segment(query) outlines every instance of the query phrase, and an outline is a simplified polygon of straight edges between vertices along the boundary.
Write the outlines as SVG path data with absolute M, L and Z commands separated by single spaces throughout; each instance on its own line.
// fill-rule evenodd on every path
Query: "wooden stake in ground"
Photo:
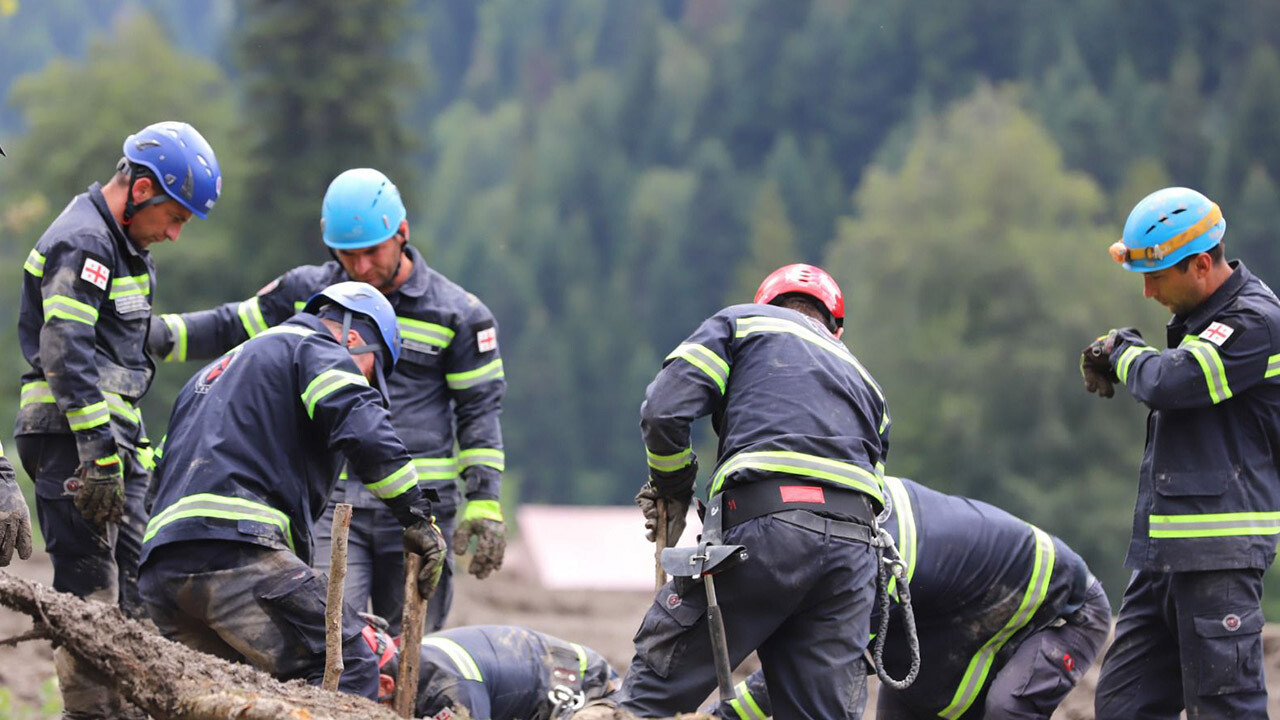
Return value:
M 336 506 L 332 526 L 331 561 L 325 618 L 326 632 L 326 660 L 322 688 L 333 691 L 338 689 L 339 680 L 344 668 L 342 649 L 342 629 L 344 594 L 348 541 L 352 510 L 352 505 L 340 502 Z
M 661 562 L 662 551 L 667 547 L 667 502 L 660 498 L 656 500 L 657 524 L 655 531 L 655 554 L 654 558 L 655 570 L 655 592 L 660 591 L 666 582 L 666 575 Z
M 418 590 L 417 578 L 421 567 L 422 557 L 415 553 L 405 553 L 405 596 L 402 624 L 400 669 L 397 680 L 394 707 L 396 713 L 405 718 L 413 718 L 419 677 L 420 649 L 427 603 Z

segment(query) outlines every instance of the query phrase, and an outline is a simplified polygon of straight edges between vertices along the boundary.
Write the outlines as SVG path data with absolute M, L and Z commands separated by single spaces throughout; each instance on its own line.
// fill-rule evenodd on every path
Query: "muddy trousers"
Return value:
M 53 589 L 80 597 L 118 604 L 129 617 L 144 618 L 146 614 L 138 595 L 137 572 L 141 543 L 147 520 L 143 504 L 150 476 L 120 448 L 124 459 L 126 502 L 121 522 L 100 529 L 84 520 L 74 505 L 76 483 L 73 479 L 80 464 L 73 436 L 57 434 L 17 435 L 15 442 L 22 465 L 35 484 L 37 517 L 54 570 Z M 68 717 L 81 718 L 116 717 L 121 711 L 110 709 L 117 701 L 113 694 L 82 671 L 69 653 L 60 648 L 55 653 L 55 664 Z
M 139 582 L 142 598 L 152 619 L 166 637 L 200 651 L 229 660 L 248 663 L 281 680 L 301 679 L 316 686 L 322 682 L 325 662 L 325 614 L 327 579 L 289 552 L 233 541 L 193 541 L 166 544 L 152 550 L 141 569 Z M 352 606 L 344 605 L 342 628 L 344 669 L 338 690 L 377 700 L 378 664 L 372 650 L 361 634 L 363 623 Z
M 1067 617 L 1033 633 L 1009 649 L 1008 657 L 998 663 L 973 705 L 960 718 L 989 720 L 1048 720 L 1065 697 L 1092 665 L 1110 633 L 1110 607 L 1102 586 L 1095 580 L 1085 595 L 1084 605 Z M 956 682 L 966 668 L 957 667 L 955 672 L 938 672 L 937 666 L 950 656 L 965 657 L 956 650 L 972 643 L 951 630 L 956 621 L 930 622 L 936 618 L 917 618 L 921 623 L 922 672 L 914 684 L 900 691 L 880 686 L 876 713 L 877 720 L 935 720 L 946 706 L 954 694 Z M 757 671 L 737 686 L 737 701 L 713 706 L 708 713 L 724 720 L 763 720 L 771 715 L 772 705 L 763 675 Z M 891 631 L 885 656 L 906 657 L 905 640 L 900 625 Z M 891 666 L 891 675 L 902 676 L 906 670 Z M 935 680 L 941 675 L 950 679 L 945 687 Z M 931 626 L 939 629 L 930 633 Z
M 1261 631 L 1264 623 L 1261 605 L 1264 571 L 1256 569 L 1170 573 L 1135 571 L 1126 590 L 1118 617 L 1114 642 L 1104 657 L 1095 700 L 1097 720 L 1174 720 L 1185 709 L 1188 720 L 1206 718 L 1267 719 Z
M 767 514 L 726 530 L 724 543 L 745 545 L 750 559 L 715 577 L 717 597 L 723 611 L 731 665 L 737 667 L 753 649 L 759 654 L 766 682 L 774 691 L 773 714 L 781 720 L 835 720 L 860 718 L 865 704 L 866 682 L 862 653 L 866 648 L 876 581 L 875 553 L 867 544 L 803 528 Z M 635 637 L 636 653 L 624 682 L 622 707 L 641 717 L 664 717 L 695 710 L 717 687 L 706 617 L 706 597 L 703 585 L 678 578 L 660 590 Z
M 381 617 L 388 621 L 390 634 L 397 636 L 401 633 L 404 599 L 404 527 L 381 502 L 377 508 L 354 507 L 348 541 L 347 573 L 344 585 L 344 598 L 354 607 Z M 452 604 L 454 555 L 449 551 L 440 582 L 428 605 L 424 634 L 442 629 Z M 315 527 L 314 567 L 327 575 L 331 565 L 332 522 L 336 503 L 331 501 Z M 451 544 L 455 523 L 454 512 L 441 513 L 439 507 L 434 507 L 437 522 L 447 542 Z

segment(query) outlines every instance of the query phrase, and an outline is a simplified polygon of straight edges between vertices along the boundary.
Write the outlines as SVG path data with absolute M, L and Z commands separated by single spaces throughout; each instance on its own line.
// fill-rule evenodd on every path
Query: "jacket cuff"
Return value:
M 118 447 L 108 424 L 91 430 L 75 432 L 74 436 L 76 441 L 78 455 L 81 465 L 88 465 L 97 460 L 118 454 Z
M 487 466 L 476 465 L 468 467 L 461 472 L 464 480 L 464 494 L 469 501 L 482 500 L 496 500 L 500 497 L 501 481 L 501 473 L 495 469 Z

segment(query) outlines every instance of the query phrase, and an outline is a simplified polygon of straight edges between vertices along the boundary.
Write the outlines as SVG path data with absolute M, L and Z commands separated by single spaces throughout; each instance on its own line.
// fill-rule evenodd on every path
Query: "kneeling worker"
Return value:
M 399 337 L 394 312 L 386 299 L 367 283 L 346 282 L 330 286 L 313 297 L 298 315 L 242 344 L 198 372 L 181 391 L 170 419 L 165 451 L 155 473 L 156 499 L 144 539 L 139 588 L 149 613 L 165 636 L 207 653 L 249 663 L 281 679 L 301 678 L 319 685 L 324 670 L 326 579 L 310 568 L 313 524 L 323 511 L 344 457 L 403 524 L 406 550 L 423 556 L 418 589 L 429 597 L 440 575 L 446 547 L 421 490 L 411 456 L 394 432 L 385 405 L 383 373 L 393 371 L 399 354 Z M 343 660 L 340 690 L 376 699 L 378 683 L 377 659 L 361 636 L 362 621 L 351 606 L 344 608 Z

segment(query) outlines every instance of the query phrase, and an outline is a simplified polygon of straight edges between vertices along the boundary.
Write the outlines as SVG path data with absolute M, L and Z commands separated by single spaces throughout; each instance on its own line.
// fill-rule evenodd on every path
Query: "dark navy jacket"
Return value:
M 402 356 L 388 381 L 393 425 L 413 456 L 422 482 L 440 493 L 443 507 L 452 508 L 458 504 L 457 480 L 460 474 L 466 482 L 466 496 L 474 500 L 498 499 L 505 460 L 499 420 L 505 385 L 503 362 L 498 349 L 496 323 L 489 309 L 477 298 L 429 267 L 413 246 L 405 246 L 414 267 L 404 286 L 387 296 L 396 311 L 403 340 Z M 290 317 L 314 294 L 334 283 L 349 280 L 339 263 L 331 261 L 319 266 L 298 266 L 276 279 L 248 300 L 181 315 L 163 315 L 156 328 L 169 330 L 169 342 L 152 344 L 167 360 L 208 359 Z M 378 507 L 378 501 L 361 490 L 358 482 L 347 482 L 340 487 L 337 499 L 362 507 Z M 455 437 L 460 452 L 455 456 Z
M 888 447 L 889 413 L 880 388 L 849 350 L 817 322 L 796 311 L 770 305 L 747 304 L 728 307 L 708 319 L 667 357 L 663 369 L 649 386 L 640 412 L 652 483 L 671 495 L 693 486 L 697 467 L 690 439 L 690 422 L 709 413 L 719 440 L 717 466 L 711 478 L 709 496 L 727 487 L 777 474 L 798 475 L 826 485 L 859 491 L 881 500 L 880 477 Z
M 419 489 L 413 460 L 394 432 L 378 391 L 370 386 L 349 355 L 317 317 L 302 314 L 257 335 L 199 371 L 180 392 L 171 416 L 164 454 L 157 466 L 153 483 L 155 499 L 144 540 L 142 564 L 157 546 L 187 540 L 231 540 L 294 551 L 304 563 L 311 560 L 312 524 L 321 516 L 336 480 L 342 455 L 406 526 L 431 514 L 429 504 Z
M 422 641 L 416 716 L 429 718 L 458 707 L 464 708 L 476 720 L 545 720 L 551 717 L 552 704 L 548 695 L 556 685 L 567 683 L 590 699 L 608 697 L 616 693 L 620 686 L 618 675 L 605 659 L 592 649 L 524 628 L 509 626 L 470 626 L 429 634 Z
M 1111 356 L 1118 376 L 1132 395 L 1150 408 L 1132 537 L 1126 563 L 1131 568 L 1156 571 L 1189 571 L 1241 568 L 1267 569 L 1273 561 L 1280 524 L 1280 480 L 1276 459 L 1280 451 L 1280 300 L 1239 261 L 1232 261 L 1233 274 L 1212 296 L 1185 317 L 1175 315 L 1167 326 L 1168 350 L 1148 346 L 1134 329 L 1121 330 Z
M 921 670 L 915 682 L 904 691 L 894 691 L 903 703 L 926 713 L 957 718 L 971 707 L 996 670 L 1024 638 L 1079 609 L 1094 579 L 1083 560 L 1062 541 L 1004 511 L 983 502 L 937 492 L 911 480 L 885 476 L 884 485 L 894 509 L 884 526 L 893 536 L 907 567 L 912 601 L 921 643 Z M 756 672 L 738 688 L 742 698 L 717 711 L 720 717 L 765 718 L 770 712 L 763 674 Z M 884 660 L 891 677 L 904 677 L 909 666 L 909 650 L 902 624 L 895 620 L 886 643 Z M 966 674 L 975 681 L 965 684 Z
M 117 444 L 141 451 L 149 464 L 149 449 L 136 401 L 148 391 L 155 368 L 146 351 L 155 275 L 151 254 L 133 246 L 111 214 L 97 182 L 86 193 L 76 196 L 44 233 L 25 261 L 18 329 L 20 348 L 31 369 L 22 376 L 20 407 L 14 429 L 15 436 L 50 433 L 74 434 L 82 463 L 116 454 Z

